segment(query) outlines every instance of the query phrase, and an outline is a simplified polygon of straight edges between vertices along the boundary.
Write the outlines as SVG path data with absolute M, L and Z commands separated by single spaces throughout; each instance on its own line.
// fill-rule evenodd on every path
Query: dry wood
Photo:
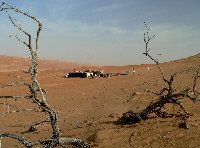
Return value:
M 194 69 L 195 73 L 194 74 L 194 78 L 193 85 L 191 89 L 186 89 L 178 91 L 174 89 L 173 85 L 176 75 L 176 73 L 172 74 L 169 79 L 167 79 L 165 74 L 159 63 L 150 53 L 150 48 L 148 47 L 150 42 L 155 36 L 155 35 L 150 36 L 150 30 L 145 22 L 144 23 L 146 30 L 146 32 L 144 32 L 145 52 L 143 54 L 145 55 L 153 61 L 157 66 L 161 74 L 162 80 L 166 83 L 167 87 L 165 87 L 161 90 L 158 92 L 153 92 L 148 89 L 146 91 L 154 94 L 158 96 L 158 99 L 150 103 L 145 109 L 140 112 L 135 112 L 131 110 L 123 114 L 121 118 L 118 121 L 123 124 L 134 124 L 140 122 L 141 120 L 145 120 L 149 118 L 149 115 L 153 113 L 157 115 L 159 117 L 165 118 L 166 117 L 171 117 L 175 115 L 173 113 L 173 115 L 163 111 L 165 104 L 169 104 L 169 103 L 180 107 L 181 111 L 181 114 L 177 114 L 174 116 L 178 116 L 182 118 L 180 119 L 184 119 L 184 122 L 185 126 L 180 126 L 183 127 L 188 128 L 188 124 L 187 119 L 191 114 L 188 113 L 185 108 L 182 102 L 183 98 L 188 98 L 192 100 L 194 102 L 200 99 L 199 98 L 200 93 L 196 90 L 196 86 L 198 78 L 200 78 L 200 65 L 198 68 Z
M 32 82 L 28 83 L 24 81 L 16 82 L 9 84 L 1 84 L 0 86 L 1 88 L 17 86 L 18 85 L 26 85 L 29 89 L 28 95 L 26 96 L 0 96 L 0 99 L 28 99 L 32 101 L 34 103 L 38 105 L 38 108 L 40 112 L 45 112 L 48 117 L 48 122 L 50 122 L 51 123 L 52 133 L 51 137 L 46 139 L 47 140 L 39 140 L 31 142 L 22 136 L 11 133 L 3 132 L 1 130 L 0 137 L 1 138 L 12 138 L 17 140 L 22 144 L 27 147 L 31 147 L 37 145 L 41 145 L 46 148 L 52 148 L 57 146 L 61 146 L 64 147 L 67 145 L 72 145 L 78 147 L 88 147 L 88 143 L 83 140 L 75 138 L 67 137 L 60 137 L 60 132 L 58 126 L 58 112 L 53 109 L 46 101 L 46 92 L 40 85 L 38 78 L 38 44 L 40 33 L 42 29 L 42 23 L 35 17 L 24 12 L 17 8 L 3 2 L 0 6 L 0 12 L 5 12 L 8 16 L 9 19 L 15 28 L 28 37 L 28 42 L 24 41 L 21 39 L 16 35 L 14 36 L 17 40 L 25 45 L 29 49 L 31 57 L 31 65 L 30 65 L 28 73 L 30 74 L 31 81 Z M 35 48 L 32 47 L 32 43 L 34 42 L 32 38 L 32 34 L 23 29 L 19 23 L 17 23 L 17 19 L 10 15 L 11 10 L 12 11 L 22 15 L 32 20 L 36 23 L 38 27 L 36 32 L 35 47 Z M 33 109 L 19 109 L 15 111 L 12 112 L 23 111 L 37 111 Z M 34 126 L 30 129 L 32 130 L 36 130 L 36 128 L 41 124 L 39 123 Z M 42 122 L 43 123 L 47 121 Z

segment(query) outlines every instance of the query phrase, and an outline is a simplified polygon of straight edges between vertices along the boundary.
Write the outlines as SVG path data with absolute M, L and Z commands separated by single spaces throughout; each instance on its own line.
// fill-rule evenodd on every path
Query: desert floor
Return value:
M 182 121 L 177 117 L 169 118 L 157 118 L 152 116 L 152 118 L 133 125 L 119 125 L 116 121 L 121 117 L 123 113 L 129 110 L 139 111 L 144 109 L 152 100 L 158 99 L 158 96 L 145 91 L 147 89 L 154 91 L 159 91 L 167 85 L 162 81 L 160 73 L 156 65 L 150 65 L 150 70 L 147 70 L 147 65 L 134 66 L 137 72 L 133 75 L 130 71 L 127 75 L 114 76 L 110 78 L 65 78 L 64 75 L 69 71 L 74 70 L 46 70 L 40 71 L 39 80 L 43 88 L 47 90 L 48 102 L 55 110 L 59 111 L 59 128 L 63 137 L 72 137 L 81 138 L 89 142 L 92 147 L 97 148 L 162 148 L 166 147 L 175 148 L 195 148 L 200 147 L 200 102 L 194 103 L 190 100 L 186 98 L 183 99 L 183 103 L 188 112 L 193 114 L 189 119 L 189 129 L 180 128 L 178 124 Z M 50 136 L 51 132 L 50 124 L 46 124 L 41 127 L 35 132 L 26 132 L 34 122 L 43 120 L 44 114 L 25 111 L 25 112 L 8 113 L 18 109 L 12 107 L 8 107 L 5 103 L 12 104 L 21 108 L 35 108 L 34 104 L 26 100 L 18 100 L 20 101 L 1 99 L 0 102 L 1 119 L 0 126 L 0 132 L 9 132 L 18 134 L 33 140 L 40 139 L 44 139 Z M 177 72 L 174 85 L 177 91 L 187 88 L 193 87 L 193 72 L 190 67 L 196 67 L 200 62 L 200 54 L 195 56 L 171 62 L 161 64 L 163 70 L 168 78 L 174 73 Z M 28 74 L 26 74 L 21 71 L 7 71 L 4 69 L 0 74 L 0 84 L 15 82 L 23 78 L 29 80 Z M 23 86 L 17 86 L 13 88 L 0 89 L 0 95 L 25 95 L 29 90 Z M 131 70 L 132 66 L 111 67 L 101 67 L 105 72 L 122 73 L 126 73 Z M 10 139 L 1 139 L 2 148 L 6 148 L 23 147 L 17 141 Z M 179 111 L 179 106 L 168 105 L 165 110 L 173 114 Z M 197 90 L 200 90 L 200 81 L 197 82 Z

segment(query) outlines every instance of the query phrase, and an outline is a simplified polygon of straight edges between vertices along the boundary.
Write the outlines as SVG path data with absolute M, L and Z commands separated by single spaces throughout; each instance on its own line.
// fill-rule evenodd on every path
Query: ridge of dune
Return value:
M 136 68 L 143 68 L 153 64 L 129 65 L 117 66 L 111 66 L 107 65 L 103 66 L 92 65 L 79 63 L 74 62 L 57 60 L 43 59 L 39 59 L 39 69 L 42 70 L 50 70 L 54 69 L 55 70 L 72 69 L 77 68 L 75 69 L 81 70 L 83 67 L 84 71 L 86 69 L 97 70 L 99 69 L 108 71 L 117 70 L 122 69 L 120 70 L 132 69 L 133 67 Z M 10 56 L 4 55 L 0 55 L 0 72 L 5 72 L 22 70 L 26 70 L 30 64 L 30 59 L 22 57 Z M 198 53 L 198 54 L 184 58 L 171 61 L 163 63 L 161 64 L 165 64 L 182 63 L 189 64 L 189 63 L 193 64 L 194 63 L 200 63 L 200 53 Z
M 0 55 L 0 72 L 6 72 L 13 71 L 24 70 L 28 68 L 28 65 L 30 65 L 30 59 L 22 57 L 10 56 L 4 55 Z M 40 70 L 44 70 L 55 69 L 53 70 L 68 69 L 79 68 L 84 66 L 88 66 L 90 65 L 80 63 L 65 61 L 57 60 L 43 59 L 39 59 L 39 66 Z

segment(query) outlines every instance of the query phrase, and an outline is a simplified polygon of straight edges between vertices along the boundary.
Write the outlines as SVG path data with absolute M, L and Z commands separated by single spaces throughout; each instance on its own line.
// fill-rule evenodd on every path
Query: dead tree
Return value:
M 119 120 L 120 123 L 125 124 L 134 124 L 140 122 L 141 120 L 145 120 L 148 119 L 150 114 L 153 113 L 162 118 L 174 116 L 174 115 L 168 113 L 163 111 L 165 104 L 171 103 L 171 104 L 179 106 L 181 110 L 181 115 L 178 116 L 184 117 L 183 118 L 185 122 L 185 127 L 188 128 L 188 126 L 186 120 L 190 115 L 186 110 L 182 102 L 183 98 L 188 98 L 192 100 L 194 102 L 196 102 L 199 98 L 200 93 L 196 90 L 196 86 L 198 78 L 200 78 L 200 66 L 199 64 L 198 68 L 192 69 L 195 71 L 193 85 L 191 89 L 186 89 L 179 91 L 175 90 L 173 86 L 175 77 L 176 77 L 177 73 L 171 74 L 168 80 L 163 70 L 160 65 L 159 61 L 154 58 L 150 53 L 149 42 L 156 36 L 154 35 L 150 35 L 150 30 L 145 22 L 144 23 L 146 30 L 146 32 L 144 32 L 145 52 L 143 54 L 153 61 L 157 66 L 160 72 L 162 79 L 166 84 L 167 87 L 165 87 L 159 92 L 153 92 L 148 89 L 146 91 L 154 94 L 158 96 L 158 99 L 150 103 L 145 109 L 140 112 L 135 112 L 131 110 L 123 114 L 123 115 Z
M 52 132 L 51 137 L 47 138 L 48 139 L 34 141 L 30 141 L 21 135 L 17 135 L 17 134 L 0 131 L 0 138 L 10 138 L 18 140 L 20 143 L 27 147 L 31 147 L 39 145 L 41 145 L 46 148 L 52 148 L 58 146 L 66 147 L 68 145 L 72 145 L 78 147 L 88 147 L 88 143 L 80 139 L 67 137 L 62 137 L 60 136 L 60 132 L 58 126 L 58 112 L 56 111 L 47 103 L 46 98 L 47 93 L 41 86 L 38 80 L 38 44 L 40 33 L 42 29 L 42 23 L 35 17 L 17 8 L 3 2 L 0 6 L 0 11 L 5 13 L 7 14 L 9 19 L 14 27 L 28 38 L 28 41 L 26 41 L 22 40 L 19 36 L 15 35 L 14 37 L 20 42 L 26 46 L 30 52 L 31 62 L 28 72 L 30 74 L 31 82 L 22 81 L 9 84 L 0 85 L 1 88 L 12 87 L 18 85 L 22 85 L 27 86 L 29 91 L 26 96 L 0 96 L 0 99 L 14 99 L 16 100 L 21 99 L 25 99 L 29 100 L 38 106 L 37 109 L 32 110 L 32 111 L 43 112 L 47 116 L 47 120 L 41 122 L 37 122 L 37 123 L 30 127 L 29 132 L 34 131 L 41 123 L 48 122 L 51 124 Z M 37 39 L 33 40 L 32 34 L 25 30 L 17 21 L 17 19 L 9 14 L 12 12 L 16 14 L 19 14 L 31 20 L 37 24 L 36 38 Z M 26 111 L 29 109 L 21 109 L 20 107 L 18 108 L 22 111 Z M 32 45 L 33 41 L 35 43 L 34 48 Z

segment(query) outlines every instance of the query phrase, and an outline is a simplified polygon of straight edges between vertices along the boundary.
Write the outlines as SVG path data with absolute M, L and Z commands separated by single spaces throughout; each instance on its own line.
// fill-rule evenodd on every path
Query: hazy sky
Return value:
M 150 61 L 142 54 L 145 48 L 143 38 L 144 29 L 145 29 L 143 22 L 146 21 L 150 29 L 156 36 L 151 43 L 152 52 L 156 55 L 162 53 L 162 55 L 157 57 L 162 61 L 168 61 L 196 54 L 200 51 L 200 0 L 5 0 L 5 2 L 16 6 L 25 11 L 26 11 L 35 16 L 43 23 L 43 29 L 41 33 L 40 44 L 40 57 L 43 58 L 58 59 L 85 63 L 107 65 L 121 65 L 146 63 Z M 28 56 L 28 52 L 26 51 L 26 47 L 22 45 L 13 38 L 9 38 L 10 35 L 20 34 L 22 39 L 24 39 L 19 31 L 14 30 L 6 15 L 0 12 L 0 54 L 9 55 Z M 16 16 L 23 27 L 32 30 L 34 29 L 33 24 L 22 17 Z

